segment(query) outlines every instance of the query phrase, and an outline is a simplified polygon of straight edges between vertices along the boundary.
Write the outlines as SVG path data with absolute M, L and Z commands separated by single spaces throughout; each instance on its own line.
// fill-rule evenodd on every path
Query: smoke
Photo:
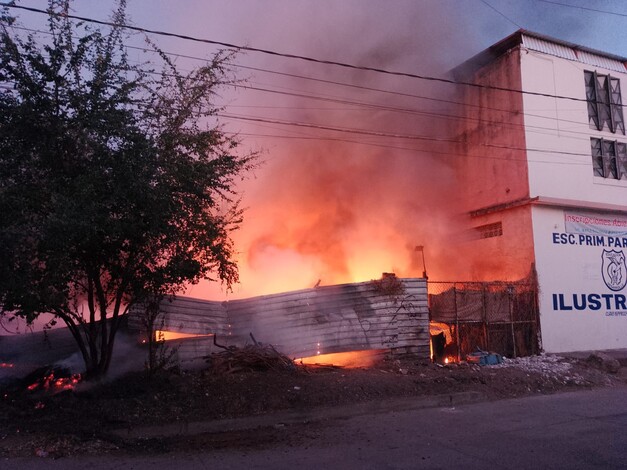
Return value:
M 447 139 L 451 138 L 452 121 L 446 114 L 456 114 L 449 104 L 455 89 L 421 80 L 302 62 L 272 59 L 263 64 L 267 68 L 325 80 L 324 82 L 258 73 L 250 79 L 253 86 L 259 83 L 295 94 L 324 98 L 316 100 L 290 95 L 251 95 L 252 104 L 247 114 L 297 123 L 312 123 L 318 127 L 347 129 L 344 133 L 326 129 L 276 125 L 247 128 L 243 132 L 272 134 L 282 137 L 264 142 L 268 147 L 265 166 L 243 187 L 244 201 L 248 207 L 243 226 L 235 236 L 240 255 L 241 284 L 235 288 L 235 298 L 310 287 L 319 282 L 326 284 L 369 280 L 391 271 L 400 276 L 420 276 L 424 269 L 422 258 L 416 258 L 415 246 L 424 245 L 429 274 L 438 272 L 443 264 L 444 245 L 455 216 L 456 180 Z M 449 27 L 438 26 L 438 21 L 451 20 L 450 12 L 442 12 L 435 2 L 429 13 L 409 4 L 393 13 L 381 11 L 383 4 L 368 4 L 374 8 L 352 10 L 335 1 L 332 12 L 324 12 L 332 29 L 295 31 L 289 44 L 281 49 L 305 55 L 390 70 L 398 70 L 440 77 L 452 66 L 450 54 L 454 41 Z M 204 284 L 187 291 L 192 296 L 215 298 L 221 295 Z M 309 15 L 311 24 L 323 23 L 317 16 L 321 10 L 302 5 L 302 17 Z M 381 25 L 380 18 L 385 17 L 395 25 Z M 330 82 L 346 83 L 353 86 L 340 86 Z

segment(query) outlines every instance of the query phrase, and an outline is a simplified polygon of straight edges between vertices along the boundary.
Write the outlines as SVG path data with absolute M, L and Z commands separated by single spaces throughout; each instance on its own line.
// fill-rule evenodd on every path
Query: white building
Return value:
M 627 139 L 622 98 L 627 91 L 627 59 L 521 30 L 501 41 L 454 70 L 455 79 L 476 85 L 463 87 L 464 117 L 458 129 L 461 146 L 455 151 L 458 155 L 459 184 L 463 186 L 463 208 L 470 216 L 470 232 L 475 234 L 474 240 L 464 243 L 459 259 L 471 268 L 469 275 L 475 280 L 513 280 L 526 277 L 535 269 L 538 281 L 542 347 L 548 352 L 563 352 L 577 350 L 627 348 Z

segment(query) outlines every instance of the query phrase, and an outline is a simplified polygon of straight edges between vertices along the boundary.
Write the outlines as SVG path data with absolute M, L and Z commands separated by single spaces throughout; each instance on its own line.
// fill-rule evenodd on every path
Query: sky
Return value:
M 308 288 L 317 283 L 328 284 L 370 280 L 390 271 L 408 277 L 427 272 L 444 281 L 446 253 L 440 241 L 455 219 L 455 182 L 450 155 L 445 155 L 436 139 L 445 139 L 451 120 L 441 116 L 452 112 L 449 100 L 456 93 L 452 86 L 248 51 L 236 56 L 234 71 L 244 82 L 241 87 L 225 89 L 215 99 L 225 107 L 221 121 L 224 131 L 239 134 L 242 150 L 260 151 L 264 163 L 238 188 L 246 212 L 242 228 L 234 234 L 242 281 L 229 293 L 220 284 L 204 282 L 185 291 L 186 295 L 217 300 Z M 615 0 L 286 0 L 129 0 L 128 13 L 134 26 L 282 53 L 439 78 L 452 68 L 521 28 L 624 57 L 627 53 L 627 1 Z M 148 35 L 161 49 L 171 54 L 182 71 L 196 67 L 218 50 L 218 46 L 156 35 Z M 73 14 L 100 20 L 108 20 L 113 1 L 80 0 L 73 3 Z M 21 11 L 21 22 L 30 28 L 42 28 L 44 16 Z M 143 36 L 136 33 L 127 44 L 143 48 Z M 145 60 L 146 55 L 136 49 L 129 49 L 131 60 Z M 45 1 L 24 0 L 19 4 L 41 8 Z

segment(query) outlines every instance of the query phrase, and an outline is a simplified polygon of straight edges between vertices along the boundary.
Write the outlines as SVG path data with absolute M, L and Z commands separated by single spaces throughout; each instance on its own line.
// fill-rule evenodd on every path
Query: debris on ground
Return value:
M 609 383 L 610 379 L 603 374 L 595 374 L 596 370 L 591 370 L 573 359 L 564 357 L 557 355 L 552 355 L 540 354 L 542 355 L 513 358 L 513 359 L 504 358 L 503 363 L 494 367 L 509 368 L 515 368 L 525 373 L 538 375 L 545 380 L 564 384 L 583 385 L 591 383 L 596 383 L 600 385 Z
M 605 353 L 601 352 L 594 352 L 587 358 L 587 362 L 591 365 L 609 373 L 616 374 L 620 370 L 621 366 L 620 362 L 616 359 Z
M 495 365 L 499 364 L 503 362 L 503 357 L 499 354 L 491 352 L 484 351 L 478 348 L 477 350 L 467 355 L 467 362 L 473 364 L 477 364 L 481 366 Z
M 217 352 L 205 357 L 210 372 L 217 374 L 225 374 L 239 372 L 281 370 L 296 371 L 296 366 L 293 360 L 276 350 L 272 345 L 258 343 L 251 334 L 254 343 L 240 347 L 222 347 L 223 351 Z
M 38 455 L 43 458 L 57 458 L 72 455 L 123 452 L 134 454 L 165 452 L 173 442 L 166 439 L 141 441 L 124 438 L 118 431 L 143 426 L 159 427 L 179 422 L 182 429 L 194 422 L 253 416 L 287 410 L 301 410 L 405 398 L 472 392 L 490 400 L 586 389 L 593 387 L 624 384 L 621 374 L 612 374 L 587 361 L 550 355 L 503 359 L 501 364 L 485 367 L 464 362 L 443 365 L 403 358 L 388 358 L 369 368 L 355 368 L 299 366 L 270 346 L 255 342 L 243 348 L 226 348 L 211 356 L 206 368 L 193 371 L 167 371 L 148 380 L 145 372 L 135 372 L 112 381 L 55 393 L 33 392 L 24 387 L 0 391 L 0 458 Z M 224 439 L 216 435 L 211 438 L 176 442 L 176 450 L 185 451 L 185 445 L 207 448 L 242 445 L 242 439 Z M 282 439 L 283 434 L 273 435 L 267 439 Z

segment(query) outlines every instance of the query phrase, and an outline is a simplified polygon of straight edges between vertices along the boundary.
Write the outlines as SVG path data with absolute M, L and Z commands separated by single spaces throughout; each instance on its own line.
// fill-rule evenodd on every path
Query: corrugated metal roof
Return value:
M 523 33 L 521 36 L 522 40 L 522 45 L 527 49 L 544 53 L 551 55 L 610 70 L 627 73 L 627 67 L 625 63 L 607 56 L 598 54 L 562 43 L 546 40 L 542 38 Z
M 524 34 L 522 36 L 522 44 L 525 48 L 536 51 L 545 53 L 570 60 L 578 60 L 577 55 L 573 49 L 569 47 Z
M 606 57 L 594 54 L 584 51 L 577 51 L 579 61 L 587 64 L 607 69 L 624 73 L 627 73 L 627 68 L 625 64 L 619 61 Z

